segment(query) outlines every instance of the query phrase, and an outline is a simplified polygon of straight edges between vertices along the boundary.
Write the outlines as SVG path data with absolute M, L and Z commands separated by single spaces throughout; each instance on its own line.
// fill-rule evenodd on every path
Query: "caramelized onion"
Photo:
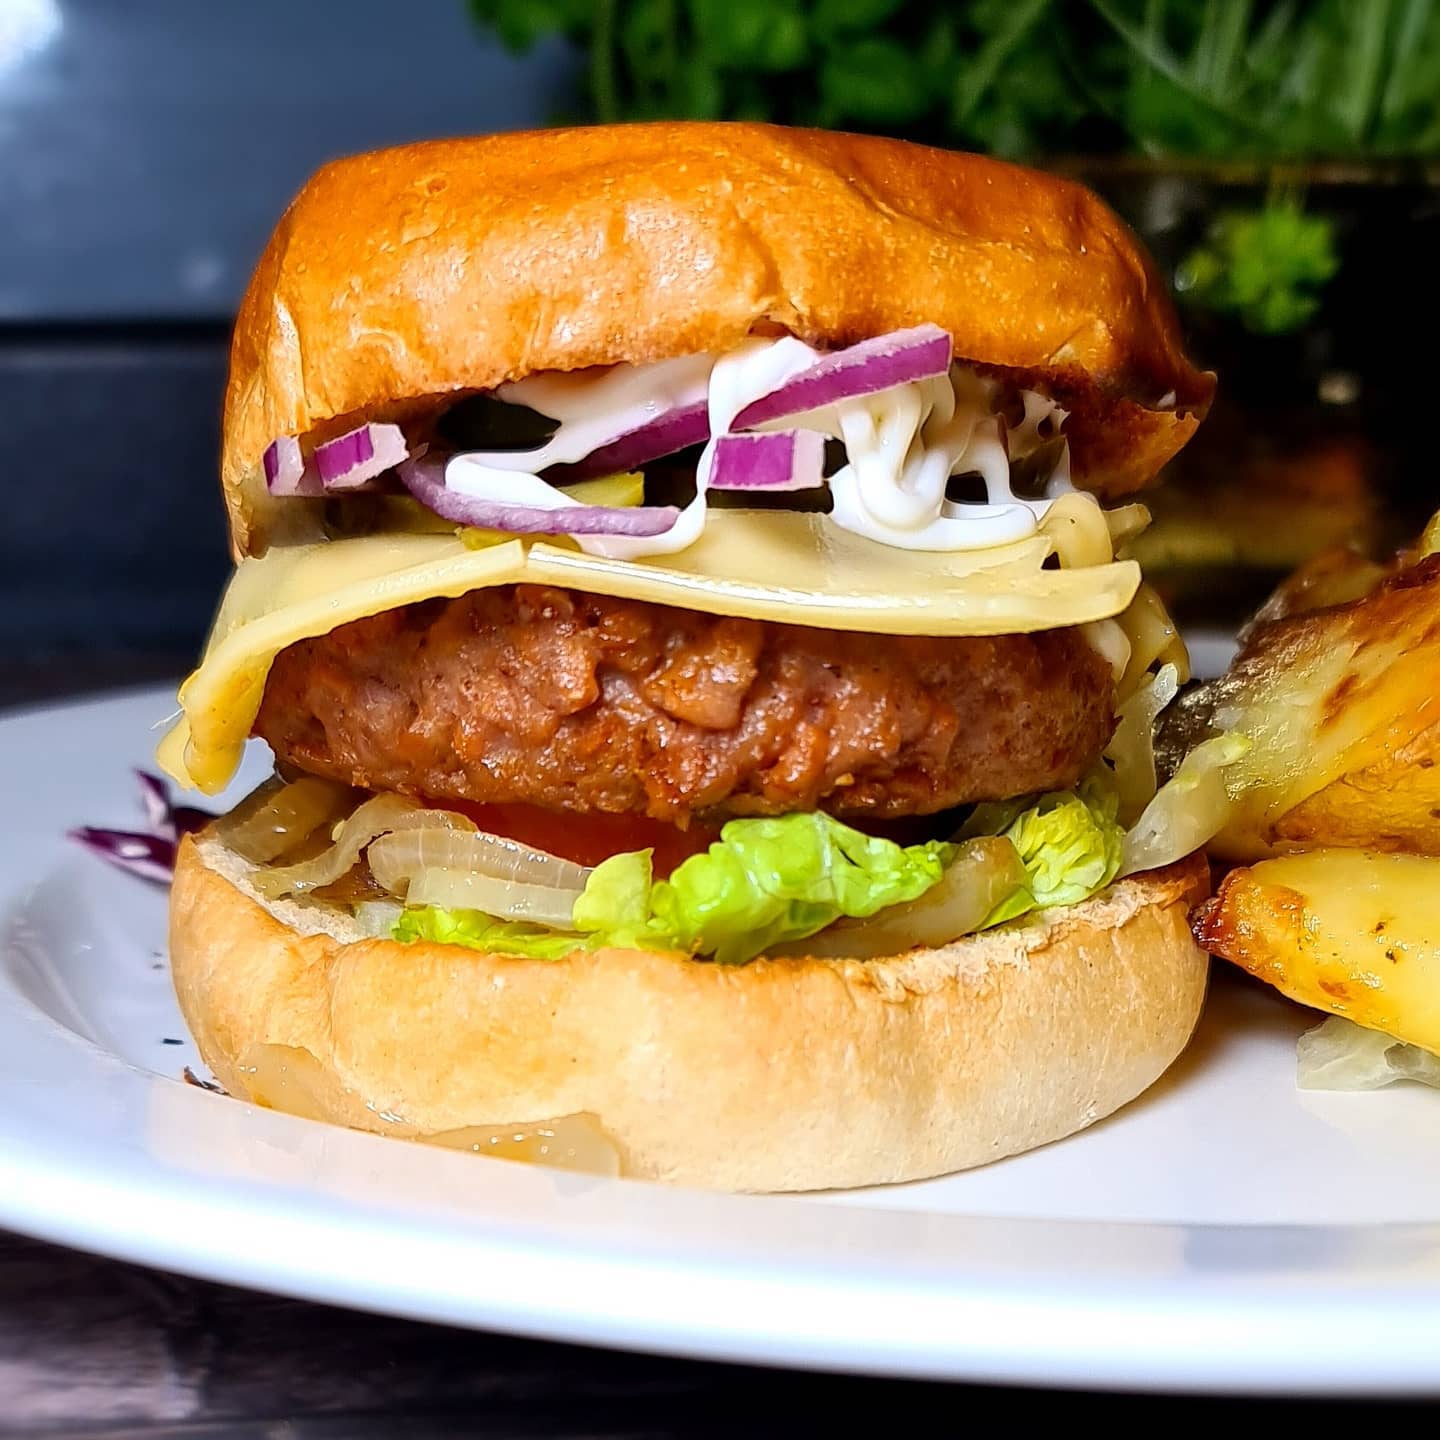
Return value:
M 365 848 L 378 836 L 398 830 L 473 828 L 472 822 L 451 812 L 427 809 L 402 796 L 387 794 L 375 797 L 359 807 L 340 828 L 329 848 L 316 857 L 290 866 L 258 870 L 253 878 L 254 887 L 267 898 L 311 892 L 334 883 L 351 870 Z
M 376 881 L 363 860 L 332 884 L 320 887 L 308 893 L 316 900 L 341 907 L 353 909 L 358 904 L 392 898 Z M 311 858 L 312 852 L 300 858 Z
M 290 852 L 323 825 L 337 821 L 353 801 L 353 792 L 341 784 L 307 775 L 287 784 L 275 776 L 217 824 L 217 832 L 227 847 L 254 863 L 268 863 Z
M 380 900 L 366 900 L 354 905 L 354 916 L 357 927 L 363 935 L 376 938 L 388 938 L 392 936 L 395 926 L 401 915 L 403 908 L 399 902 L 390 899 Z
M 1143 684 L 1117 707 L 1118 725 L 1104 753 L 1112 765 L 1119 802 L 1119 819 L 1123 825 L 1132 825 L 1156 794 L 1157 772 L 1155 753 L 1155 727 L 1158 716 L 1177 694 L 1179 682 L 1176 666 L 1167 663 L 1147 684 Z
M 1206 845 L 1229 821 L 1233 805 L 1226 783 L 1226 770 L 1251 748 L 1248 737 L 1227 732 L 1201 744 L 1187 756 L 1174 776 L 1159 790 L 1125 837 L 1123 860 L 1117 878 L 1174 863 Z
M 1105 511 L 1107 524 L 1110 531 L 1112 546 L 1118 556 L 1127 543 L 1146 530 L 1152 521 L 1148 507 L 1139 503 L 1129 503 Z
M 1113 559 L 1113 545 L 1106 514 L 1092 496 L 1083 492 L 1070 492 L 1057 498 L 1046 513 L 1040 527 L 1050 539 L 1062 569 L 1076 569 L 1107 564 Z
M 1158 593 L 1147 583 L 1142 583 L 1130 605 L 1118 619 L 1130 641 L 1131 649 L 1129 663 L 1117 686 L 1117 698 L 1125 700 L 1144 683 L 1144 678 L 1157 661 L 1174 666 L 1180 684 L 1187 683 L 1191 674 L 1188 650 Z
M 617 1176 L 624 1169 L 619 1147 L 593 1114 L 582 1112 L 552 1120 L 518 1124 L 477 1126 L 416 1136 L 423 1143 L 490 1157 L 603 1176 Z
M 556 1118 L 522 1123 L 480 1125 L 406 1137 L 419 1142 L 473 1154 L 596 1175 L 613 1176 L 622 1172 L 620 1148 L 592 1113 L 580 1112 Z M 259 1041 L 245 1048 L 236 1062 L 248 1097 L 259 1106 L 308 1119 L 327 1121 L 335 1119 L 336 1102 L 345 1095 L 336 1077 L 306 1048 Z
M 408 888 L 406 897 L 408 905 L 479 911 L 498 919 L 526 922 L 555 929 L 567 929 L 571 927 L 573 906 L 583 891 L 506 880 L 464 869 L 430 866 L 417 871 Z
M 1027 880 L 1026 871 L 1014 844 L 1006 837 L 983 837 L 965 841 L 938 883 L 918 900 L 887 908 L 874 918 L 856 922 L 840 922 L 811 937 L 777 948 L 771 954 L 866 959 L 896 955 L 911 949 L 941 947 L 977 930 L 993 910 Z
M 376 878 L 387 891 L 398 894 L 424 870 L 435 868 L 465 871 L 523 885 L 581 892 L 591 872 L 588 868 L 523 843 L 468 826 L 465 831 L 399 829 L 371 846 L 367 859 Z
M 368 864 L 383 888 L 405 898 L 410 905 L 476 910 L 495 917 L 561 928 L 571 925 L 571 912 L 590 874 L 589 868 L 485 831 L 402 830 L 378 838 L 368 851 Z

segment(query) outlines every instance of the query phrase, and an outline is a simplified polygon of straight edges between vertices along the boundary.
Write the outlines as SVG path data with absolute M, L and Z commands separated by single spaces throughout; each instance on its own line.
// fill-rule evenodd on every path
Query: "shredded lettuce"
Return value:
M 955 847 L 938 841 L 906 847 L 856 831 L 822 812 L 730 821 L 707 851 L 689 858 L 665 881 L 651 882 L 648 852 L 616 857 L 597 867 L 574 911 L 575 926 L 608 944 L 641 944 L 709 956 L 721 964 L 740 964 L 779 944 L 813 935 L 840 917 L 866 918 L 887 907 L 919 898 L 939 881 Z
M 558 959 L 592 944 L 586 937 L 518 922 L 498 921 L 478 911 L 427 907 L 404 909 L 394 924 L 392 938 L 405 942 L 424 940 L 467 947 L 491 953 L 549 960 Z
M 600 946 L 675 950 L 738 965 L 781 943 L 810 936 L 841 917 L 866 918 L 887 907 L 919 898 L 939 881 L 956 847 L 939 841 L 907 847 L 865 835 L 820 812 L 730 821 L 707 851 L 689 858 L 665 881 L 654 882 L 649 850 L 615 855 L 595 868 L 573 910 L 574 932 L 555 932 L 524 924 L 497 921 L 478 912 L 429 907 L 404 910 L 392 933 L 399 940 L 427 939 L 500 953 L 548 959 Z
M 1352 1091 L 1374 1090 L 1402 1080 L 1412 1080 L 1440 1089 L 1440 1057 L 1420 1047 L 1361 1026 L 1346 1018 L 1335 1016 L 1302 1035 L 1297 1043 L 1297 1084 L 1300 1089 Z
M 1123 824 L 1132 825 L 1157 793 L 1157 775 L 1154 748 L 1155 727 L 1158 716 L 1175 697 L 1179 689 L 1179 673 L 1175 664 L 1165 664 L 1155 675 L 1144 682 L 1118 707 L 1116 729 L 1104 753 L 1112 767 L 1119 800 L 1119 816 Z
M 1014 919 L 1034 910 L 1081 903 L 1108 885 L 1120 868 L 1125 834 L 1117 819 L 1119 797 L 1103 771 L 1084 781 L 1077 792 L 1055 792 L 1044 796 L 1008 821 L 1001 833 L 1014 844 L 1026 872 L 1027 882 L 991 912 L 982 929 Z
M 594 868 L 572 912 L 572 922 L 578 930 L 602 943 L 620 947 L 679 948 L 666 940 L 652 924 L 651 901 L 654 888 L 651 850 L 614 855 Z
M 1225 732 L 1202 743 L 1189 753 L 1171 779 L 1161 786 L 1125 837 L 1122 876 L 1172 864 L 1206 845 L 1228 822 L 1233 805 L 1227 786 L 1227 771 L 1252 748 L 1249 738 L 1237 732 Z

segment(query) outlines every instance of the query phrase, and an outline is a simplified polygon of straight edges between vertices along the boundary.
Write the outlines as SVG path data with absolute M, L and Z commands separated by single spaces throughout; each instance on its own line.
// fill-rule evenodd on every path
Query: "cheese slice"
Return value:
M 514 583 L 547 584 L 721 614 L 881 634 L 994 635 L 1079 625 L 1116 616 L 1127 608 L 1141 581 L 1138 564 L 1113 560 L 1109 531 L 1090 497 L 1070 494 L 1054 505 L 1037 535 L 982 552 L 934 553 L 897 550 L 840 530 L 820 515 L 783 512 L 716 511 L 698 543 L 678 554 L 631 562 L 589 556 L 563 543 L 521 538 L 473 549 L 453 534 L 388 534 L 280 548 L 241 562 L 225 593 L 200 665 L 179 690 L 183 717 L 158 749 L 158 763 L 176 781 L 214 794 L 231 779 L 259 708 L 271 663 L 289 645 L 361 618 L 424 600 Z M 1045 568 L 1046 560 L 1058 551 L 1061 568 Z

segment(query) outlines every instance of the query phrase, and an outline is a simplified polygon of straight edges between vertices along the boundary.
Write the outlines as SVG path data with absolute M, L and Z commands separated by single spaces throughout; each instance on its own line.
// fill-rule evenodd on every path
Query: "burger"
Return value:
M 1205 891 L 1203 795 L 1227 760 L 1209 741 L 1157 788 L 1152 721 L 1187 676 L 1183 644 L 1125 549 L 1146 513 L 1127 501 L 1190 438 L 1210 402 L 1214 378 L 1191 367 L 1156 269 L 1115 215 L 1076 184 L 993 161 L 878 139 L 747 124 L 650 124 L 428 142 L 342 160 L 314 175 L 279 222 L 238 311 L 225 407 L 222 478 L 236 569 L 159 759 L 174 780 L 212 795 L 227 787 L 249 736 L 274 751 L 275 776 L 179 849 L 171 903 L 172 968 L 182 1010 L 216 1079 L 231 1094 L 369 1131 L 614 1168 L 644 1178 L 748 1191 L 850 1187 L 947 1173 L 1053 1141 L 1104 1117 L 1153 1083 L 1186 1044 L 1203 998 L 1207 964 L 1187 921 Z

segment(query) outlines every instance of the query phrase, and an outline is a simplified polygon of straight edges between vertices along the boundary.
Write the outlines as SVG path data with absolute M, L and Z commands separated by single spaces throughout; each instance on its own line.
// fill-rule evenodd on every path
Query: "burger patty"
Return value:
M 289 646 L 273 664 L 255 729 L 290 766 L 371 789 L 482 803 L 525 803 L 567 811 L 640 814 L 683 823 L 689 816 L 773 814 L 821 808 L 841 816 L 900 817 L 1073 784 L 1097 757 L 1114 728 L 1111 668 L 1075 629 L 985 638 L 882 637 L 725 617 L 547 587 L 513 586 L 407 606 Z

